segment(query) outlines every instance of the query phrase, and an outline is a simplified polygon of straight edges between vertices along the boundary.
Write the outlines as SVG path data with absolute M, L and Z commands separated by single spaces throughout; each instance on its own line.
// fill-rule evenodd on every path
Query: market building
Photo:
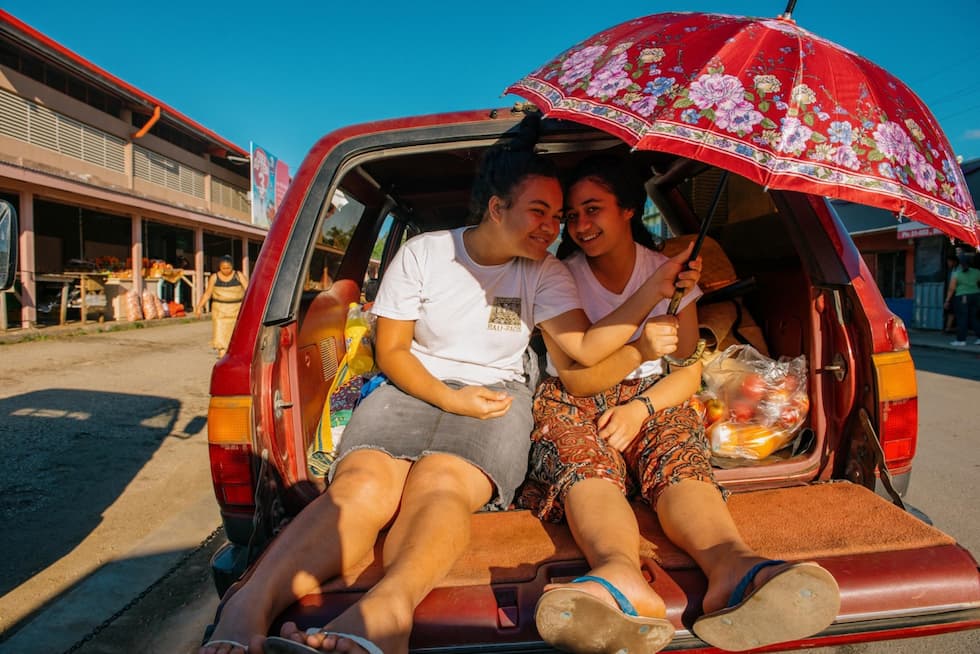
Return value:
M 921 329 L 944 329 L 944 298 L 951 270 L 949 256 L 955 255 L 958 245 L 936 228 L 905 219 L 897 220 L 891 211 L 834 199 L 832 204 L 851 235 L 866 264 L 874 276 L 889 308 L 910 327 Z M 980 158 L 960 164 L 975 204 L 980 197 Z
M 166 308 L 182 304 L 189 313 L 202 294 L 207 274 L 217 269 L 220 257 L 231 254 L 240 270 L 250 272 L 268 228 L 265 223 L 252 224 L 249 153 L 164 103 L 107 72 L 0 9 L 0 197 L 13 204 L 19 216 L 19 270 L 14 292 L 0 295 L 3 325 L 30 327 L 40 322 L 64 321 L 67 311 L 82 319 L 127 319 L 127 299 L 146 297 L 146 289 Z

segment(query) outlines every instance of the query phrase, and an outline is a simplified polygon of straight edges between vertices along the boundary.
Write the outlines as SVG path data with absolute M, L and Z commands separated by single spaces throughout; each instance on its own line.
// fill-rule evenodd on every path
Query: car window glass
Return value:
M 662 213 L 655 203 L 648 197 L 645 203 L 642 221 L 648 232 L 653 236 L 655 240 L 666 240 L 674 236 L 673 235 Z
M 365 274 L 363 287 L 364 295 L 364 301 L 373 301 L 381 277 L 383 273 L 383 268 L 388 262 L 385 258 L 385 252 L 389 242 L 394 238 L 398 244 L 388 252 L 389 259 L 407 239 L 408 231 L 392 214 L 388 214 L 385 218 L 379 231 L 377 239 L 373 247 L 367 270 Z
M 347 203 L 324 220 L 312 256 L 306 284 L 306 290 L 325 290 L 329 287 L 336 275 L 344 254 L 349 244 L 356 225 L 364 210 L 364 205 L 347 194 Z

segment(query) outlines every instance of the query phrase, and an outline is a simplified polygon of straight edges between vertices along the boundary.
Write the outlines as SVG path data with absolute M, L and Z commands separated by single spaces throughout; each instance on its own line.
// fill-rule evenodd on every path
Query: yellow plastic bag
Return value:
M 330 388 L 327 394 L 308 458 L 308 466 L 315 475 L 324 476 L 335 457 L 336 448 L 339 444 L 343 429 L 350 417 L 354 405 L 345 398 L 341 406 L 334 406 L 337 391 L 353 380 L 375 370 L 372 341 L 373 333 L 372 322 L 368 313 L 362 310 L 358 303 L 350 303 L 345 327 L 345 338 L 346 352 L 339 365 Z

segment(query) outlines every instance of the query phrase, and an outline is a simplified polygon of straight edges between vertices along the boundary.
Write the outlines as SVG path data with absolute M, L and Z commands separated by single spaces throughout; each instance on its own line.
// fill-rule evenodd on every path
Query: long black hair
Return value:
M 566 195 L 574 184 L 584 179 L 595 182 L 613 194 L 620 208 L 633 210 L 630 226 L 634 241 L 652 250 L 660 250 L 661 246 L 655 240 L 643 223 L 642 219 L 647 198 L 646 192 L 643 182 L 627 159 L 609 155 L 595 155 L 582 160 L 563 181 Z M 563 229 L 561 242 L 556 255 L 562 259 L 580 249 L 568 233 L 567 222 Z
M 501 197 L 508 205 L 512 200 L 513 191 L 529 176 L 538 176 L 559 179 L 558 171 L 553 162 L 533 151 L 540 133 L 540 114 L 529 114 L 520 123 L 514 136 L 500 142 L 487 150 L 483 157 L 472 188 L 470 202 L 471 221 L 479 222 L 483 217 L 493 196 Z

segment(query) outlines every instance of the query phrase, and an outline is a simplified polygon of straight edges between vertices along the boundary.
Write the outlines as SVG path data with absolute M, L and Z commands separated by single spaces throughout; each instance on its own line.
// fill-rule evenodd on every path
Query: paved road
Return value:
M 217 603 L 208 572 L 208 558 L 220 543 L 220 537 L 201 544 L 218 522 L 208 478 L 204 433 L 199 424 L 206 411 L 207 374 L 213 360 L 207 346 L 207 323 L 107 335 L 103 344 L 89 336 L 64 343 L 23 344 L 39 350 L 32 365 L 9 364 L 12 345 L 0 347 L 5 367 L 0 373 L 0 415 L 15 415 L 18 439 L 85 434 L 79 442 L 130 434 L 116 445 L 127 453 L 119 461 L 99 461 L 99 477 L 109 478 L 109 489 L 81 493 L 79 489 L 99 489 L 69 462 L 66 473 L 61 456 L 42 456 L 47 482 L 38 490 L 49 507 L 57 507 L 57 492 L 100 498 L 93 507 L 80 500 L 45 523 L 44 530 L 68 534 L 68 546 L 61 544 L 57 560 L 42 552 L 39 574 L 14 590 L 19 603 L 0 597 L 0 618 L 9 622 L 11 608 L 28 613 L 45 600 L 45 594 L 73 587 L 68 601 L 54 604 L 0 646 L 4 654 L 75 651 L 85 654 L 112 654 L 135 651 L 157 654 L 193 651 Z M 976 355 L 916 349 L 919 366 L 921 440 L 909 500 L 970 549 L 980 554 L 980 525 L 975 519 L 975 501 L 971 494 L 980 465 L 975 404 L 980 394 Z M 925 651 L 961 654 L 980 652 L 980 630 L 923 639 L 808 650 L 809 654 L 918 654 Z M 165 490 L 164 497 L 178 505 L 170 518 L 154 513 L 138 517 L 122 510 Z M 0 424 L 0 444 L 7 459 L 21 455 L 5 422 Z M 24 508 L 1 499 L 2 519 L 24 521 Z M 73 513 L 81 513 L 81 528 L 55 529 Z M 131 602 L 130 608 L 102 627 L 103 621 Z M 182 377 L 179 383 L 158 380 L 162 374 Z M 0 541 L 0 551 L 6 552 L 13 540 Z M 27 568 L 13 568 L 13 574 L 25 575 Z M 75 360 L 78 371 L 63 364 Z M 123 368 L 140 371 L 130 377 Z M 17 466 L 33 461 L 22 457 Z
M 209 347 L 210 325 L 206 320 L 0 346 L 0 452 L 5 468 L 0 483 L 0 632 L 13 635 L 0 644 L 2 652 L 62 652 L 130 601 L 221 525 L 211 488 L 205 431 L 209 376 L 215 358 Z
M 980 358 L 974 353 L 913 347 L 913 356 L 916 362 L 919 391 L 919 439 L 911 485 L 906 500 L 931 518 L 937 527 L 953 536 L 977 557 L 980 553 L 980 522 L 977 518 L 976 499 L 977 479 L 980 474 L 980 431 L 977 427 L 980 414 L 977 409 L 977 400 L 980 396 Z M 803 651 L 809 654 L 975 654 L 980 652 L 980 629 L 926 638 L 863 644 L 836 648 L 819 648 Z

